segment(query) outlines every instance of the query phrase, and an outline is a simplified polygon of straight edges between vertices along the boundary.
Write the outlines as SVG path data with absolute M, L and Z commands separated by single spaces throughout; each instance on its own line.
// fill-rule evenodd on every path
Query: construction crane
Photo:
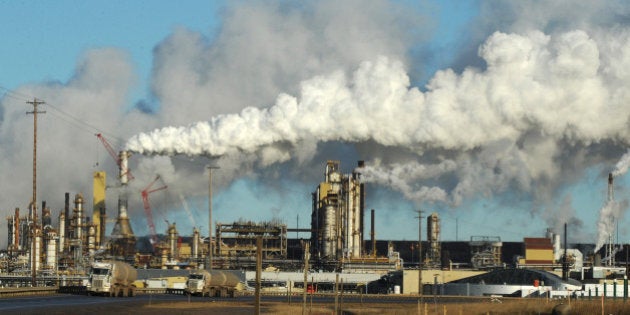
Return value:
M 105 137 L 100 133 L 96 134 L 95 134 L 100 141 L 101 141 L 105 148 L 113 159 L 115 160 L 117 165 L 121 168 L 122 168 L 121 162 L 121 158 L 120 157 L 112 147 Z M 130 181 L 131 180 L 135 178 L 131 175 L 131 171 L 127 169 L 126 174 Z
M 164 185 L 158 188 L 152 189 L 152 186 L 161 178 L 158 174 L 155 179 L 143 190 L 141 192 L 145 212 L 149 226 L 151 235 L 150 241 L 153 247 L 157 246 L 157 241 L 158 243 L 157 236 L 155 226 L 153 221 L 152 212 L 148 197 L 150 193 L 166 189 L 168 185 Z

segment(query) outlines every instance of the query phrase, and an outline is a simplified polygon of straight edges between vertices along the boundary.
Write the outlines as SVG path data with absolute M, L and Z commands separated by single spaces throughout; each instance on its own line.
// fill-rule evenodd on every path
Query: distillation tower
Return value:
M 359 161 L 358 166 L 351 175 L 345 175 L 340 172 L 339 161 L 329 160 L 326 165 L 324 177 L 324 181 L 319 184 L 313 194 L 313 208 L 311 218 L 311 246 L 312 256 L 325 267 L 334 268 L 347 261 L 361 258 L 363 254 L 363 225 L 365 193 L 360 171 L 364 166 L 363 161 Z

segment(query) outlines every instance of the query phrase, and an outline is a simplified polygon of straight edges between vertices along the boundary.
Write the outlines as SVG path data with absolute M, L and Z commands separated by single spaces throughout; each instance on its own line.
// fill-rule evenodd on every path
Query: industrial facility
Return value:
M 57 214 L 42 201 L 40 215 L 35 204 L 30 204 L 26 216 L 17 207 L 7 219 L 8 245 L 5 251 L 0 251 L 0 274 L 21 275 L 31 277 L 33 286 L 39 284 L 38 279 L 54 275 L 85 275 L 92 263 L 107 260 L 124 261 L 141 270 L 182 270 L 217 269 L 253 272 L 256 268 L 257 241 L 262 240 L 262 262 L 267 274 L 266 284 L 274 288 L 300 287 L 301 271 L 305 268 L 316 273 L 321 288 L 332 287 L 335 273 L 345 275 L 346 285 L 365 288 L 366 292 L 379 293 L 389 292 L 416 293 L 424 286 L 453 282 L 440 288 L 446 292 L 460 292 L 471 289 L 467 280 L 493 282 L 498 276 L 480 276 L 494 270 L 526 270 L 496 275 L 520 275 L 520 281 L 542 278 L 555 289 L 564 283 L 576 288 L 572 279 L 587 283 L 626 277 L 628 248 L 615 245 L 612 236 L 601 251 L 595 252 L 593 246 L 588 244 L 568 245 L 566 231 L 562 247 L 560 235 L 548 230 L 544 237 L 525 237 L 522 242 L 503 242 L 499 236 L 471 236 L 469 241 L 441 241 L 441 219 L 436 211 L 426 217 L 426 234 L 416 241 L 376 240 L 375 208 L 370 210 L 369 230 L 366 225 L 366 185 L 362 180 L 363 160 L 349 173 L 342 172 L 340 161 L 328 160 L 323 169 L 323 180 L 313 190 L 310 228 L 292 228 L 280 220 L 257 222 L 243 219 L 233 222 L 216 222 L 212 236 L 202 236 L 197 228 L 189 232 L 178 231 L 176 222 L 168 222 L 167 231 L 156 232 L 148 197 L 149 193 L 164 189 L 166 185 L 154 189 L 159 176 L 141 192 L 150 235 L 137 236 L 132 229 L 128 212 L 128 181 L 133 178 L 128 167 L 129 154 L 123 151 L 115 154 L 118 170 L 115 190 L 118 194 L 116 215 L 109 218 L 105 200 L 107 185 L 105 171 L 93 172 L 93 198 L 91 208 L 81 193 L 65 193 L 65 206 Z M 612 174 L 608 180 L 608 202 L 614 200 Z M 289 238 L 289 232 L 300 232 L 310 234 L 306 239 Z M 491 293 L 492 288 L 475 286 L 475 294 Z M 111 231 L 106 231 L 107 221 L 115 223 Z M 553 273 L 561 274 L 560 281 L 553 277 Z M 57 224 L 53 223 L 53 215 L 58 217 Z M 515 283 L 520 289 L 524 283 Z M 423 219 L 419 210 L 418 220 Z

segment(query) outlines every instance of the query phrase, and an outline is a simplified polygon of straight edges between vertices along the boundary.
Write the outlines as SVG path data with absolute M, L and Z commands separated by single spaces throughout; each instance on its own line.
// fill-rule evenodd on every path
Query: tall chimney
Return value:
M 613 174 L 611 173 L 609 173 L 608 180 L 608 193 L 607 198 L 608 196 L 608 201 L 612 201 L 614 200 L 614 196 L 613 179 Z
M 64 228 L 65 226 L 65 231 L 64 233 L 66 237 L 70 236 L 69 229 L 70 229 L 70 225 L 69 221 L 71 218 L 69 211 L 70 211 L 69 207 L 70 201 L 70 193 L 66 191 L 65 196 L 64 211 L 65 221 Z
M 568 278 L 569 272 L 569 266 L 567 254 L 567 244 L 568 246 L 567 237 L 567 223 L 565 223 L 564 226 L 564 254 L 562 260 L 562 279 L 566 281 L 569 277 Z M 612 176 L 608 178 L 611 180 Z
M 376 257 L 376 249 L 375 230 L 375 210 L 373 209 L 371 209 L 371 232 L 370 232 L 372 248 L 372 256 L 375 257 Z

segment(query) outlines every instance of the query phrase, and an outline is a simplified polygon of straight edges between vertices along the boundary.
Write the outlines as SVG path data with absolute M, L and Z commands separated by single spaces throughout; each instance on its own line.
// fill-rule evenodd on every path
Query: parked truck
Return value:
M 211 272 L 204 270 L 196 270 L 190 274 L 186 283 L 185 294 L 190 295 L 194 295 L 214 297 L 234 297 L 236 291 L 241 289 L 241 281 L 237 275 L 229 271 L 215 270 Z
M 137 278 L 137 270 L 130 265 L 126 263 L 118 261 L 104 261 L 93 263 L 90 270 L 88 282 L 86 289 L 88 295 L 95 295 L 116 296 L 121 297 L 128 296 L 130 297 L 135 295 L 135 287 L 134 283 Z

